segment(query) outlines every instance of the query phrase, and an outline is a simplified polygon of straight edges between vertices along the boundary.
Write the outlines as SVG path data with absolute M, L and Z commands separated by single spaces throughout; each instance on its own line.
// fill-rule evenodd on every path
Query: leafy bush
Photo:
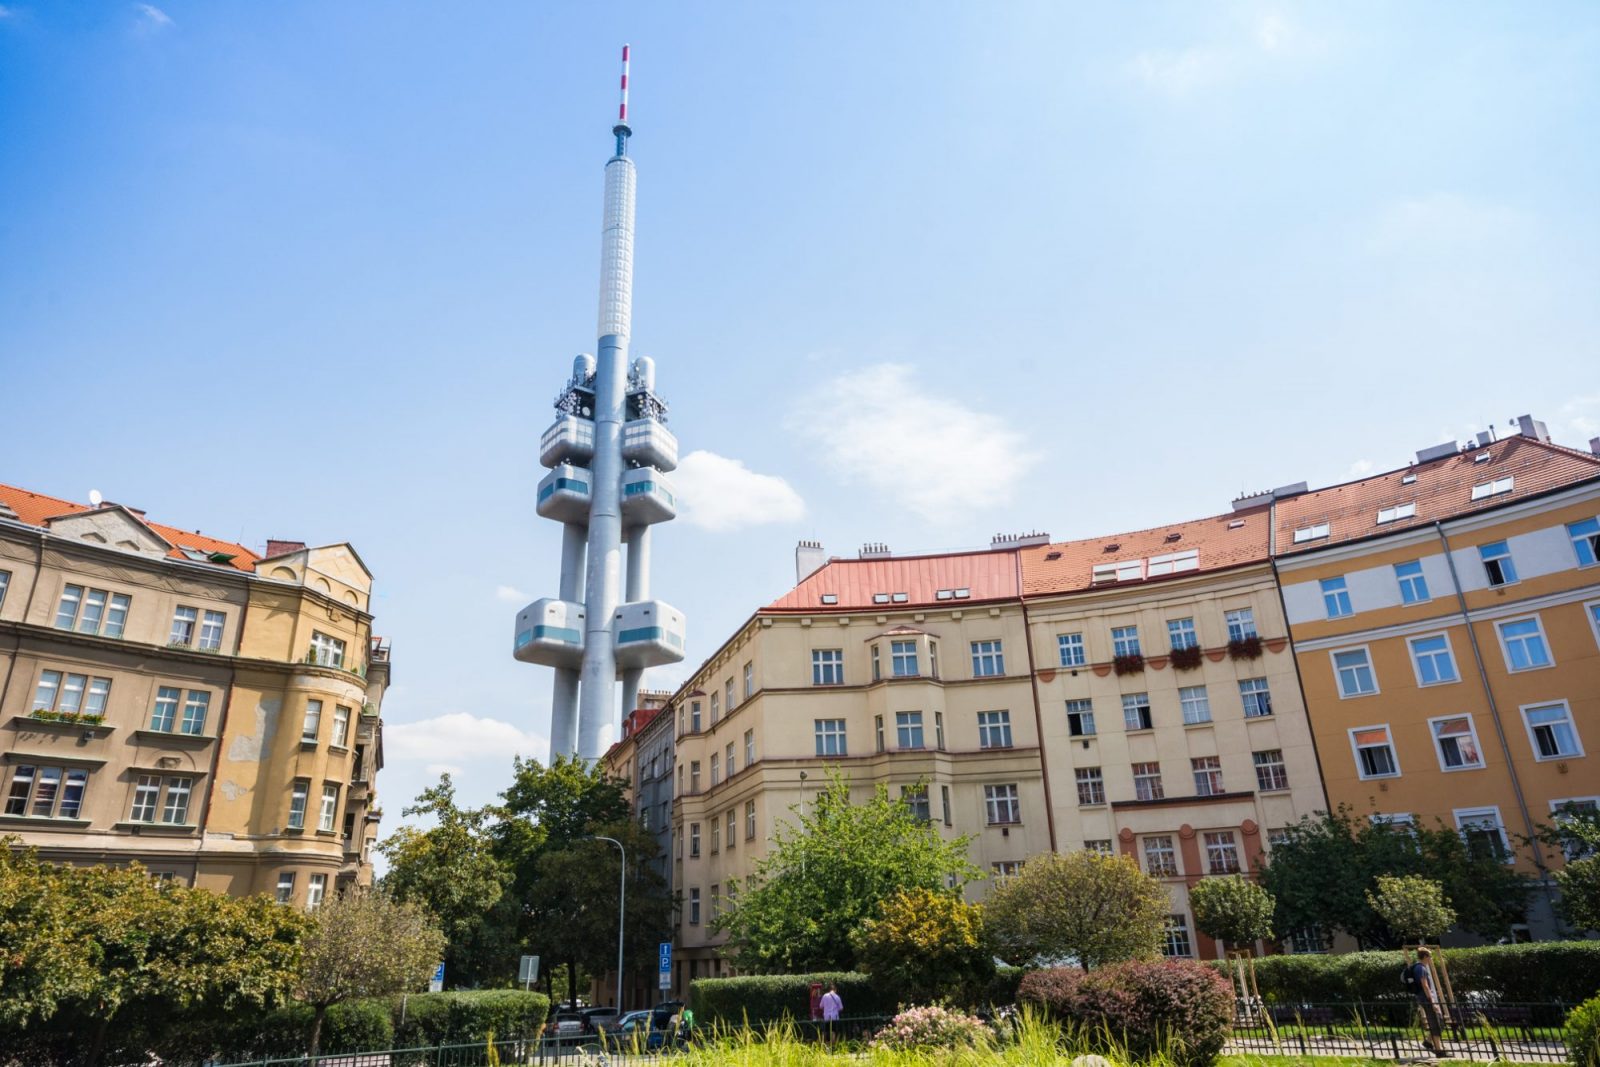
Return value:
M 980 1006 L 1007 1006 L 1017 1003 L 1019 999 L 1019 986 L 1029 972 L 1025 968 L 1009 966 L 999 966 L 984 988 Z
M 1570 1062 L 1575 1067 L 1600 1067 L 1600 997 L 1596 997 L 1582 1004 L 1571 1012 L 1566 1021 L 1566 1036 Z
M 985 929 L 982 906 L 967 903 L 955 893 L 915 888 L 900 891 L 880 903 L 878 916 L 863 923 L 852 938 L 863 970 L 907 1002 L 974 1001 L 995 970 L 994 957 Z
M 1055 967 L 1031 971 L 1021 978 L 1017 993 L 1017 1003 L 1034 1005 L 1042 1009 L 1046 1017 L 1058 1020 L 1071 1018 L 1075 1010 L 1075 999 L 1079 983 L 1085 972 L 1078 968 L 1066 967 Z
M 942 1050 L 979 1047 L 989 1041 L 989 1033 L 983 1022 L 975 1017 L 937 1006 L 911 1008 L 900 1013 L 876 1034 L 871 1043 L 872 1047 L 900 1051 L 938 1049 Z
M 698 1026 L 720 1021 L 736 1025 L 746 1019 L 757 1025 L 782 1019 L 805 1020 L 810 1018 L 809 990 L 812 982 L 837 985 L 845 1016 L 892 1015 L 898 1008 L 892 993 L 867 975 L 851 972 L 822 972 L 813 974 L 745 976 L 729 978 L 697 979 L 690 984 L 689 1005 L 696 1014 Z
M 1232 988 L 1216 970 L 1189 961 L 1167 960 L 1158 962 L 1132 961 L 1085 972 L 1071 998 L 1072 1012 L 1090 1043 L 1102 1043 L 1109 1049 L 1123 1049 L 1139 1061 L 1160 1055 L 1183 1067 L 1206 1067 L 1217 1059 L 1231 1031 L 1234 1007 Z
M 330 1053 L 347 1053 L 394 1048 L 394 1029 L 388 1004 L 375 998 L 345 1002 L 329 1007 L 321 1038 L 321 1050 Z
M 1550 1002 L 1579 1003 L 1600 993 L 1600 941 L 1554 942 L 1441 950 L 1453 988 L 1458 995 L 1469 992 L 1486 994 L 1508 1002 Z M 1337 956 L 1284 955 L 1261 958 L 1255 962 L 1256 980 L 1264 1000 L 1282 1003 L 1372 1001 L 1404 996 L 1399 979 L 1403 956 L 1398 952 L 1360 952 Z

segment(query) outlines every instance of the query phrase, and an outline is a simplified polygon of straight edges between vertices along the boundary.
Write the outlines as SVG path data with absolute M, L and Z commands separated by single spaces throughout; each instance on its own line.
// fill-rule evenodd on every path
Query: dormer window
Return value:
M 1414 484 L 1417 480 L 1417 475 L 1414 473 L 1408 473 L 1402 477 L 1401 482 L 1402 485 L 1409 485 Z
M 895 603 L 905 603 L 909 601 L 908 593 L 902 592 L 897 592 L 892 594 L 892 601 Z
M 1485 451 L 1475 455 L 1473 462 L 1476 464 L 1488 462 L 1492 459 L 1492 453 Z
M 874 604 L 886 604 L 890 602 L 890 597 L 888 593 L 874 593 L 872 599 Z
M 1151 577 L 1194 570 L 1198 569 L 1198 550 L 1187 550 L 1189 551 L 1150 557 L 1146 574 Z
M 963 588 L 954 589 L 954 599 L 965 599 L 970 598 L 971 592 L 969 588 Z
M 820 595 L 820 602 L 824 605 L 836 605 L 839 599 L 837 594 L 829 593 L 825 593 Z
M 1514 476 L 1508 476 L 1503 478 L 1494 479 L 1493 481 L 1474 485 L 1471 491 L 1470 499 L 1474 501 L 1509 492 L 1514 488 Z
M 1330 523 L 1321 523 L 1295 529 L 1293 536 L 1293 542 L 1299 544 L 1329 537 L 1330 533 Z
M 1413 501 L 1380 509 L 1377 514 L 1377 524 L 1382 525 L 1402 519 L 1413 518 L 1416 514 L 1416 505 Z
M 936 600 L 948 600 L 952 598 L 954 594 L 954 591 L 950 589 L 941 589 L 936 592 Z
M 1092 582 L 1096 584 L 1137 580 L 1144 577 L 1144 559 L 1137 559 L 1111 563 L 1100 564 L 1093 567 Z

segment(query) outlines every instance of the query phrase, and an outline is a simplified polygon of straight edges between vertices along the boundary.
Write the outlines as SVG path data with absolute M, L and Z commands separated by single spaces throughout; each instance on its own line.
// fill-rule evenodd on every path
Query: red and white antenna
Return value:
M 622 51 L 622 63 L 620 87 L 621 95 L 619 110 L 618 125 L 628 126 L 628 85 L 630 54 L 630 45 L 624 44 Z

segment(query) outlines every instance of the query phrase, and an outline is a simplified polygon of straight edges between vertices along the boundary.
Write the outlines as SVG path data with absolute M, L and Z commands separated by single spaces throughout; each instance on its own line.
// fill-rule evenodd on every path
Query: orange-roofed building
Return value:
M 381 700 L 389 678 L 388 647 L 371 635 L 371 576 L 351 546 L 272 541 L 263 555 L 241 545 L 153 521 L 139 508 L 101 500 L 78 503 L 0 484 L 0 796 L 0 828 L 59 863 L 143 863 L 154 876 L 239 894 L 269 891 L 285 902 L 313 907 L 342 884 L 371 884 L 370 848 L 378 832 L 374 780 L 382 761 Z
M 1524 416 L 1516 436 L 1425 450 L 1406 468 L 1278 500 L 1275 535 L 1282 591 L 1330 802 L 1393 825 L 1440 824 L 1460 831 L 1470 843 L 1543 880 L 1524 926 L 1507 936 L 1546 938 L 1564 933 L 1552 915 L 1549 871 L 1564 862 L 1560 852 L 1531 839 L 1570 807 L 1595 810 L 1600 800 L 1600 543 L 1600 457 L 1551 443 L 1542 424 Z

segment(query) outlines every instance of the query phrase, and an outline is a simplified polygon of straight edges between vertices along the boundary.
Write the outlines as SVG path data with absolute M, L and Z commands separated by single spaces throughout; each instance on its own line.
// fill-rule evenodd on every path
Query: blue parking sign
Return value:
M 659 946 L 659 989 L 670 989 L 672 985 L 671 975 L 672 967 L 672 942 L 662 942 Z

